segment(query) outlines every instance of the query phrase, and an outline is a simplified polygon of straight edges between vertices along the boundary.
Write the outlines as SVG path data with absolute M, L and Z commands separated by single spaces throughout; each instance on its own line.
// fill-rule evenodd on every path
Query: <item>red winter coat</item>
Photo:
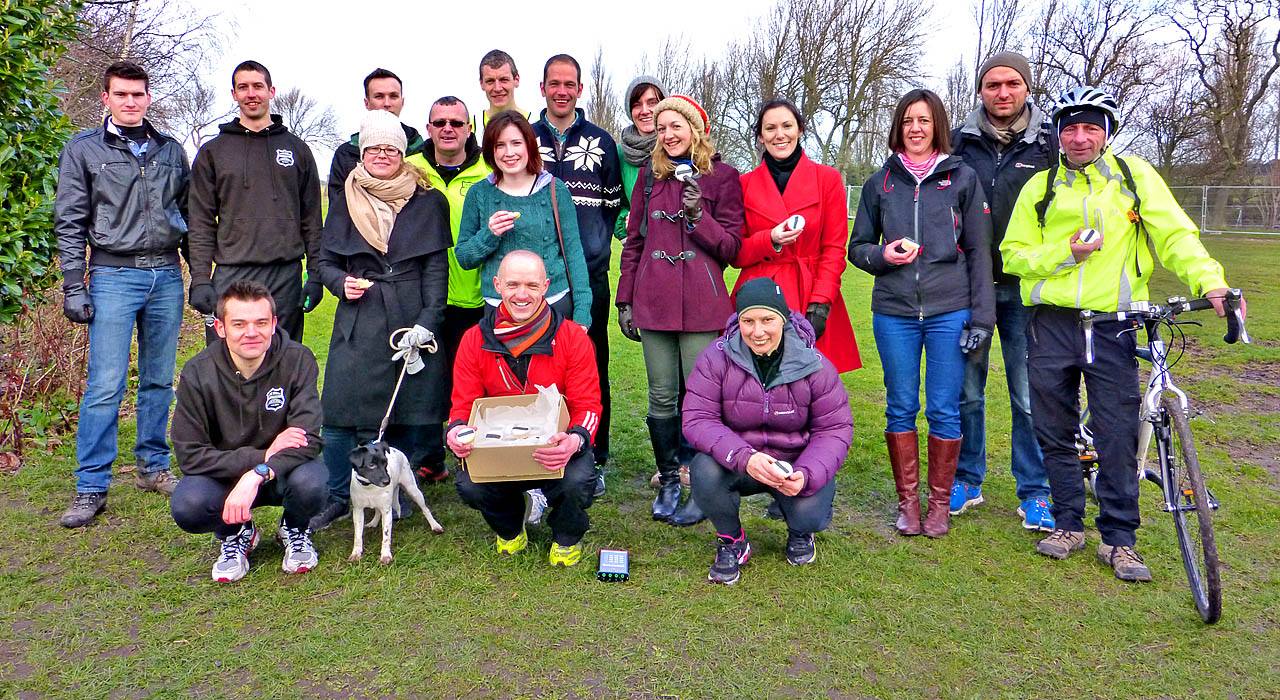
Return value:
M 530 356 L 526 382 L 521 384 L 505 359 L 509 354 L 504 345 L 492 335 L 493 321 L 486 319 L 464 332 L 455 358 L 450 424 L 469 421 L 473 403 L 477 398 L 537 394 L 536 385 L 547 387 L 555 385 L 563 396 L 570 416 L 570 429 L 583 428 L 593 444 L 602 408 L 600 391 L 593 344 L 582 326 L 561 318 L 557 312 L 553 321 L 558 327 L 525 352 Z
M 815 163 L 802 154 L 787 183 L 786 191 L 781 195 L 764 162 L 741 178 L 747 232 L 733 265 L 743 269 L 733 293 L 744 283 L 756 277 L 770 277 L 781 287 L 790 309 L 805 314 L 809 303 L 828 303 L 831 307 L 824 333 L 817 343 L 817 349 L 830 360 L 839 373 L 862 367 L 855 337 L 840 289 L 841 277 L 846 265 L 845 253 L 849 237 L 846 192 L 839 173 L 833 168 Z M 777 224 L 794 214 L 802 215 L 806 222 L 804 231 L 796 241 L 776 253 L 769 234 Z

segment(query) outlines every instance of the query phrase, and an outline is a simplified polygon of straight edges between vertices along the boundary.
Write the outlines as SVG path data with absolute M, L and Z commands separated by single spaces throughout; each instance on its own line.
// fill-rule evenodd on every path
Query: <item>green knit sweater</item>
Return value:
M 572 287 L 573 320 L 586 328 L 590 325 L 591 291 L 573 200 L 565 183 L 543 172 L 538 179 L 533 192 L 526 196 L 515 196 L 502 192 L 489 178 L 474 184 L 466 194 L 454 253 L 459 265 L 465 269 L 481 268 L 481 290 L 485 298 L 497 301 L 500 297 L 492 283 L 502 259 L 509 251 L 524 249 L 536 253 L 544 260 L 550 282 L 547 296 L 552 297 Z M 499 237 L 488 229 L 488 218 L 499 210 L 521 213 L 513 229 Z M 555 187 L 567 264 L 561 254 L 552 212 L 551 182 Z

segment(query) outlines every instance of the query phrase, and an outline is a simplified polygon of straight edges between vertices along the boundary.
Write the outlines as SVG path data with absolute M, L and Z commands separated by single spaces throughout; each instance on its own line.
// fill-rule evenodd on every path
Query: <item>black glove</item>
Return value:
M 963 353 L 968 354 L 973 353 L 983 348 L 990 342 L 992 335 L 991 331 L 977 327 L 971 327 L 966 323 L 960 337 L 959 344 Z
M 808 305 L 805 316 L 815 331 L 815 338 L 821 338 L 825 331 L 826 324 L 830 311 L 830 304 L 814 302 Z
M 631 304 L 622 304 L 618 306 L 618 321 L 621 332 L 624 336 L 633 341 L 640 342 L 642 338 L 634 325 L 631 308 Z
M 303 286 L 303 292 L 302 309 L 305 313 L 309 313 L 318 307 L 323 300 L 324 292 L 324 287 L 317 279 L 308 279 Z
M 690 178 L 684 182 L 682 190 L 682 204 L 686 219 L 691 223 L 696 223 L 702 216 L 701 199 L 702 193 L 696 179 Z
M 204 282 L 202 283 L 193 283 L 189 291 L 189 302 L 192 307 L 202 314 L 208 315 L 214 313 L 217 302 L 217 297 L 212 282 Z
M 73 323 L 86 324 L 90 322 L 94 315 L 94 309 L 84 281 L 85 269 L 80 268 L 65 270 L 62 288 L 64 293 L 63 310 L 64 316 Z

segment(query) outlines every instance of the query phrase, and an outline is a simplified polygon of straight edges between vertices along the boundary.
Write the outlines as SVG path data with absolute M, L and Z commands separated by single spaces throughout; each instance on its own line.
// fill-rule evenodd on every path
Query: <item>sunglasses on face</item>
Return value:
M 437 119 L 430 122 L 430 125 L 436 128 L 442 128 L 446 126 L 446 124 L 456 129 L 461 128 L 467 124 L 467 122 L 454 119 Z

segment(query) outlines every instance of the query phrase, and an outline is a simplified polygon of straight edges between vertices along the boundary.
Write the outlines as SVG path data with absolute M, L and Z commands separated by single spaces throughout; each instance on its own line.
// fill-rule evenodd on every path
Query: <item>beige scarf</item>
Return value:
M 1030 123 L 1031 110 L 1029 105 L 1025 105 L 1023 110 L 1016 119 L 1006 127 L 998 127 L 991 122 L 984 108 L 980 110 L 978 117 L 978 125 L 980 130 L 999 144 L 1002 150 L 1023 134 Z
M 414 194 L 418 185 L 418 172 L 413 167 L 402 167 L 399 173 L 391 179 L 380 179 L 371 175 L 362 164 L 357 164 L 345 182 L 344 190 L 349 213 L 354 224 L 362 236 L 370 245 L 383 254 L 387 253 L 389 238 L 397 215 Z

